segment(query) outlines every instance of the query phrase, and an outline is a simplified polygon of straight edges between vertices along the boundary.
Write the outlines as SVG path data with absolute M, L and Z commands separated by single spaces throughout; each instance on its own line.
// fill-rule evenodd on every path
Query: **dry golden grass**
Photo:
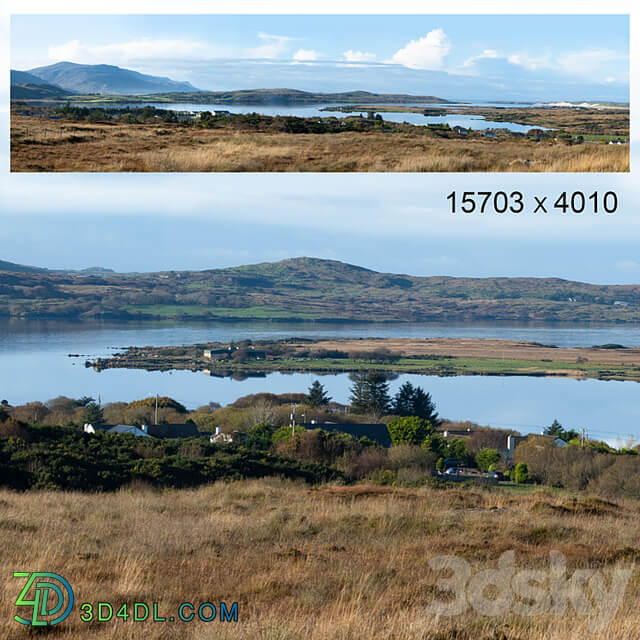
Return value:
M 365 353 L 381 349 L 406 356 L 425 356 L 429 355 L 448 356 L 459 358 L 500 358 L 504 359 L 558 362 L 575 362 L 578 358 L 592 364 L 629 366 L 640 367 L 640 348 L 605 349 L 553 347 L 528 342 L 509 340 L 470 338 L 367 338 L 347 339 L 319 340 L 313 344 L 313 348 L 319 350 L 338 350 L 350 353 Z M 288 346 L 299 351 L 309 351 L 309 344 L 290 342 Z
M 160 612 L 173 613 L 180 602 L 239 602 L 239 623 L 147 623 L 121 622 L 82 624 L 76 610 L 54 630 L 58 638 L 129 639 L 316 640 L 352 639 L 515 640 L 566 640 L 570 638 L 640 638 L 638 576 L 634 573 L 626 591 L 624 603 L 606 633 L 589 633 L 589 619 L 569 613 L 561 617 L 483 617 L 471 612 L 455 618 L 434 618 L 425 608 L 436 595 L 437 574 L 428 568 L 429 557 L 447 554 L 466 558 L 475 568 L 494 567 L 502 551 L 515 549 L 517 567 L 547 568 L 550 549 L 565 553 L 568 568 L 595 567 L 607 574 L 620 558 L 630 567 L 639 556 L 640 510 L 638 503 L 612 504 L 542 490 L 525 496 L 477 489 L 405 489 L 360 486 L 310 488 L 273 479 L 212 485 L 195 490 L 157 492 L 141 488 L 105 494 L 0 491 L 0 529 L 2 536 L 0 638 L 21 638 L 27 635 L 13 620 L 17 580 L 12 578 L 12 571 L 50 570 L 66 577 L 74 588 L 76 601 L 159 602 Z
M 408 133 L 352 132 L 319 135 L 254 132 L 225 129 L 197 129 L 178 125 L 156 124 L 142 125 L 74 123 L 12 115 L 11 121 L 11 171 L 97 171 L 116 172 L 135 171 L 188 172 L 271 172 L 302 171 L 325 172 L 542 172 L 546 171 L 563 172 L 588 171 L 593 172 L 629 172 L 629 145 L 586 144 L 573 146 L 551 141 L 537 143 L 525 140 L 447 139 Z

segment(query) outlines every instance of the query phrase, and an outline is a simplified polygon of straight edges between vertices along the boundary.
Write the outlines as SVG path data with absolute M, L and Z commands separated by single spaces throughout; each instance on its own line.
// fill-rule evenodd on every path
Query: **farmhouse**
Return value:
M 524 436 L 519 436 L 511 435 L 507 436 L 507 441 L 506 454 L 507 458 L 511 458 L 516 448 L 520 443 L 533 439 L 537 439 L 550 441 L 556 447 L 563 447 L 567 446 L 567 442 L 555 436 L 539 434 L 529 434 Z
M 99 431 L 107 433 L 130 434 L 139 437 L 149 437 L 149 434 L 142 429 L 132 425 L 120 425 L 98 424 L 95 425 L 86 423 L 84 426 L 84 433 L 96 434 Z
M 84 432 L 94 434 L 99 431 L 107 433 L 130 434 L 139 437 L 152 437 L 164 439 L 169 438 L 181 438 L 196 437 L 207 434 L 200 433 L 194 423 L 190 422 L 184 424 L 143 425 L 139 427 L 132 425 L 88 424 L 84 424 Z
M 528 130 L 527 137 L 534 139 L 538 141 L 545 139 L 550 139 L 550 135 L 543 130 L 539 128 L 533 128 Z
M 231 433 L 226 433 L 222 431 L 220 427 L 216 427 L 215 434 L 210 436 L 210 443 L 215 444 L 242 443 L 247 441 L 249 437 L 245 433 L 235 430 Z

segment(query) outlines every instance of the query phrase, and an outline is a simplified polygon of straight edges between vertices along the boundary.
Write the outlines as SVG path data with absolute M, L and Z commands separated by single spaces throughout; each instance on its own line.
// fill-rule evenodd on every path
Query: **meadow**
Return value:
M 540 141 L 502 137 L 494 139 L 477 135 L 470 138 L 421 130 L 426 128 L 400 125 L 388 131 L 382 127 L 333 133 L 289 133 L 267 130 L 248 130 L 232 127 L 204 128 L 168 123 L 131 124 L 110 122 L 78 122 L 25 116 L 11 114 L 11 171 L 20 172 L 368 172 L 629 172 L 629 144 L 610 145 L 592 141 L 573 145 L 554 139 Z
M 239 622 L 145 622 L 121 621 L 82 623 L 77 607 L 64 622 L 50 630 L 56 638 L 137 639 L 298 640 L 372 639 L 477 640 L 567 640 L 571 638 L 639 638 L 638 546 L 640 502 L 628 500 L 609 501 L 570 492 L 533 487 L 514 493 L 504 489 L 310 485 L 275 478 L 216 483 L 196 489 L 154 490 L 144 485 L 132 485 L 111 493 L 30 491 L 24 494 L 0 489 L 0 529 L 5 542 L 0 553 L 2 569 L 0 616 L 0 636 L 14 639 L 29 635 L 13 620 L 18 587 L 12 571 L 53 570 L 66 578 L 73 587 L 77 603 L 107 601 L 114 604 L 155 601 L 166 618 L 183 602 L 238 602 Z M 550 550 L 565 554 L 568 575 L 578 567 L 599 570 L 607 582 L 615 566 L 634 570 L 617 614 L 605 630 L 591 632 L 591 619 L 568 609 L 562 614 L 483 616 L 470 609 L 454 617 L 437 617 L 427 611 L 431 601 L 446 598 L 437 586 L 444 574 L 429 567 L 429 558 L 450 554 L 469 562 L 473 572 L 495 567 L 501 554 L 513 549 L 517 568 L 547 570 Z

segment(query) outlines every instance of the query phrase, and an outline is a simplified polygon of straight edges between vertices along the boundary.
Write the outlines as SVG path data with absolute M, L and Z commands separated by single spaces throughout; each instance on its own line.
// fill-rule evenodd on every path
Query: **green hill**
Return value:
M 32 273 L 45 273 L 48 271 L 46 269 L 24 265 L 14 263 L 0 260 L 0 272 L 9 272 Z
M 116 274 L 93 269 L 89 273 L 38 270 L 9 263 L 0 264 L 0 315 L 63 317 L 242 319 L 404 322 L 467 320 L 603 322 L 638 322 L 640 318 L 640 285 L 596 285 L 553 278 L 462 278 L 441 276 L 423 277 L 379 272 L 336 261 L 303 257 L 276 262 L 200 271 L 173 271 L 137 274 Z
M 77 98 L 97 105 L 101 102 L 113 104 L 130 104 L 150 102 L 167 103 L 179 103 L 241 105 L 311 105 L 332 103 L 345 104 L 361 103 L 370 104 L 384 104 L 445 103 L 449 101 L 433 96 L 418 96 L 403 94 L 380 94 L 363 91 L 354 91 L 335 93 L 317 93 L 285 88 L 283 89 L 252 89 L 228 91 L 197 91 L 187 92 L 183 91 L 157 92 L 146 94 L 83 96 Z

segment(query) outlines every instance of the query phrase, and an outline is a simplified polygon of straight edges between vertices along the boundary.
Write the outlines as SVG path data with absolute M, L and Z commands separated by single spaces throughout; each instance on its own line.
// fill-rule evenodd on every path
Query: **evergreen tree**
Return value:
M 322 384 L 316 379 L 309 388 L 306 399 L 309 406 L 316 408 L 322 406 L 327 405 L 331 399 L 326 392 Z
M 413 414 L 430 422 L 435 427 L 440 423 L 439 416 L 436 410 L 436 407 L 429 393 L 425 392 L 422 388 L 416 386 L 413 401 Z
M 94 402 L 91 402 L 86 405 L 84 415 L 84 419 L 85 423 L 92 424 L 100 424 L 104 422 L 104 418 L 103 413 L 101 406 Z
M 375 371 L 370 371 L 366 383 L 369 407 L 369 411 L 377 415 L 384 415 L 389 409 L 391 402 L 389 394 L 389 385 L 387 381 L 387 377 L 382 373 Z
M 353 373 L 351 377 L 353 383 L 350 389 L 351 393 L 350 397 L 351 409 L 353 413 L 365 413 L 368 407 L 367 388 L 366 389 L 367 372 L 363 371 Z
M 549 435 L 554 436 L 563 440 L 567 442 L 571 440 L 579 437 L 579 433 L 572 429 L 567 429 L 566 431 L 556 418 L 553 422 L 550 426 L 545 428 L 543 432 L 545 435 Z
M 394 397 L 392 404 L 392 409 L 393 413 L 401 416 L 416 416 L 428 421 L 434 426 L 439 425 L 439 417 L 435 405 L 432 400 L 430 394 L 425 392 L 421 387 L 414 387 L 408 380 L 400 388 Z
M 353 374 L 352 378 L 354 382 L 351 388 L 351 394 L 350 398 L 352 411 L 355 413 L 372 413 L 376 415 L 382 415 L 388 411 L 390 405 L 389 386 L 385 375 L 377 371 L 363 371 Z
M 544 428 L 544 435 L 554 435 L 559 437 L 563 431 L 563 427 L 556 418 L 553 422 L 549 427 Z
M 415 389 L 411 383 L 407 381 L 400 388 L 394 397 L 392 405 L 393 413 L 403 417 L 407 416 L 416 415 L 413 412 L 413 400 Z

